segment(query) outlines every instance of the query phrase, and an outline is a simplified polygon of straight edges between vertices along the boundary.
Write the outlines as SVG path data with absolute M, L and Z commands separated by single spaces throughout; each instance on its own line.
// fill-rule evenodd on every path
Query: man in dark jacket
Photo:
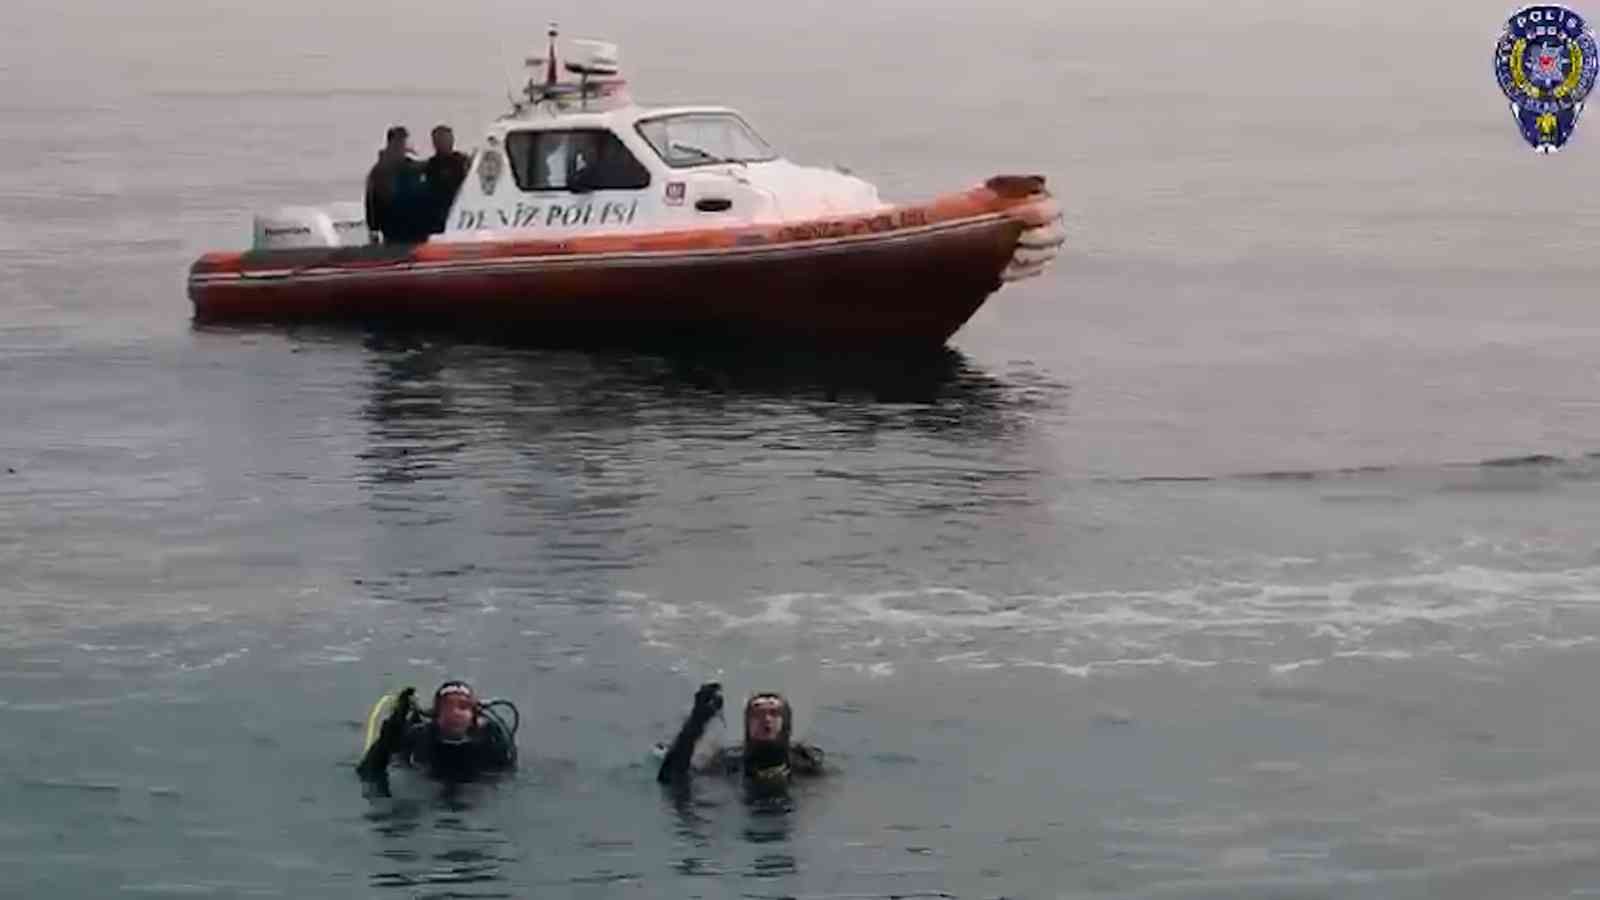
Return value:
M 403 764 L 423 769 L 431 777 L 448 782 L 469 781 L 485 773 L 513 768 L 517 759 L 514 738 L 496 717 L 485 713 L 469 685 L 460 681 L 448 681 L 436 690 L 433 709 L 425 714 L 414 707 L 414 688 L 405 688 L 397 698 L 394 710 L 381 727 L 379 735 L 357 766 L 358 775 L 382 796 L 389 796 L 387 772 L 391 758 L 397 758 Z
M 432 216 L 431 233 L 442 233 L 446 228 L 450 209 L 458 192 L 468 173 L 471 161 L 467 155 L 455 150 L 453 132 L 447 125 L 438 125 L 432 131 L 431 136 L 435 154 L 424 163 L 424 173 Z
M 380 239 L 387 244 L 414 243 L 426 240 L 431 228 L 430 212 L 422 168 L 409 154 L 407 129 L 402 126 L 393 126 L 386 132 L 386 144 L 368 175 L 366 185 L 366 221 L 374 243 Z
M 783 793 L 794 776 L 816 776 L 824 773 L 824 756 L 821 750 L 813 746 L 792 740 L 792 709 L 782 694 L 756 693 L 746 702 L 743 718 L 744 743 L 737 747 L 719 749 L 702 768 L 703 772 L 728 775 L 741 775 L 745 785 L 753 794 Z M 657 781 L 664 785 L 684 785 L 691 775 L 694 749 L 709 722 L 723 707 L 721 685 L 707 682 L 696 691 L 692 711 L 665 754 L 657 774 Z

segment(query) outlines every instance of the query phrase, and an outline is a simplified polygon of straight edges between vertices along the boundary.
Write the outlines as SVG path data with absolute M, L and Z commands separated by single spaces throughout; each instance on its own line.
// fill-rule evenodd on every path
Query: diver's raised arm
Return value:
M 708 722 L 721 710 L 723 703 L 720 684 L 713 682 L 704 684 L 696 691 L 693 708 L 663 759 L 657 775 L 657 783 L 668 784 L 683 780 L 689 773 L 691 760 L 695 745 L 703 733 Z

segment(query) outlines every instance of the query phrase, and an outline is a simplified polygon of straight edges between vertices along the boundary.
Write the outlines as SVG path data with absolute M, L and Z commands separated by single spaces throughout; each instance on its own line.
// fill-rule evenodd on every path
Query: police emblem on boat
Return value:
M 498 150 L 491 146 L 483 152 L 482 158 L 478 165 L 478 172 L 480 180 L 480 187 L 485 195 L 492 195 L 498 182 L 502 168 L 502 158 Z
M 1600 69 L 1600 56 L 1595 35 L 1581 15 L 1562 6 L 1540 5 L 1524 7 L 1508 19 L 1495 49 L 1494 71 L 1525 141 L 1538 152 L 1549 153 L 1557 150 L 1569 140 Z

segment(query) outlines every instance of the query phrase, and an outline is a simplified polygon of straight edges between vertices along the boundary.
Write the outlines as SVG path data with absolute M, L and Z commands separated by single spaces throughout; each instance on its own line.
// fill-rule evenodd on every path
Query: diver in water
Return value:
M 514 737 L 520 718 L 514 706 L 502 699 L 480 704 L 470 685 L 461 681 L 446 681 L 436 690 L 431 711 L 419 711 L 414 704 L 415 688 L 407 687 L 397 697 L 394 709 L 357 766 L 357 773 L 382 796 L 389 796 L 387 773 L 392 756 L 403 764 L 420 768 L 433 778 L 448 782 L 470 781 L 482 774 L 514 768 L 517 755 Z M 494 709 L 504 704 L 515 716 L 509 726 Z
M 738 747 L 719 748 L 700 768 L 701 772 L 710 774 L 741 775 L 747 788 L 783 791 L 795 776 L 816 776 L 824 773 L 824 753 L 814 746 L 792 740 L 792 710 L 787 700 L 778 693 L 758 693 L 749 698 L 744 708 L 743 743 Z M 686 785 L 694 767 L 693 758 L 695 747 L 710 720 L 721 712 L 724 703 L 719 683 L 706 683 L 697 690 L 691 712 L 664 756 L 656 780 L 663 785 Z

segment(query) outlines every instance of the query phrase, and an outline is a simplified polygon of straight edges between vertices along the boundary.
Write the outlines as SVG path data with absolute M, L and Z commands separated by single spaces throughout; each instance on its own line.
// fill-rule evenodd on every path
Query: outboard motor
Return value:
M 359 246 L 369 243 L 369 230 L 366 223 L 365 203 L 360 202 L 342 202 L 330 204 L 323 208 L 330 218 L 340 246 Z
M 321 247 L 358 246 L 368 243 L 364 204 L 347 202 L 321 207 L 284 207 L 270 214 L 254 216 L 253 250 L 267 250 Z

